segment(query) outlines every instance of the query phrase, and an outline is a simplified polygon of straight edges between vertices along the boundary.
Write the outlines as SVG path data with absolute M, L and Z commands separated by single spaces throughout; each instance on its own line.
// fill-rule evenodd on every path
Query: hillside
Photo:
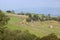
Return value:
M 60 22 L 56 21 L 51 21 L 39 22 L 41 21 L 33 22 L 26 22 L 26 20 L 25 19 L 29 16 L 22 15 L 10 14 L 5 14 L 8 15 L 10 17 L 10 21 L 9 22 L 6 26 L 10 29 L 13 30 L 18 30 L 16 29 L 24 31 L 25 30 L 29 30 L 30 32 L 31 33 L 36 35 L 37 36 L 42 37 L 47 35 L 51 33 L 56 33 L 57 36 L 60 37 Z M 47 26 L 52 25 L 53 25 L 53 28 L 50 28 Z

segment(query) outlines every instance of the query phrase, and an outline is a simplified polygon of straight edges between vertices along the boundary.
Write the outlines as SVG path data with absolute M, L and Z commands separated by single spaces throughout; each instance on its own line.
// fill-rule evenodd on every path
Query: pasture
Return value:
M 11 13 L 11 15 L 7 15 L 11 18 L 10 19 L 7 25 L 6 25 L 9 29 L 14 30 L 20 30 L 24 31 L 25 30 L 30 30 L 28 31 L 32 34 L 35 34 L 36 36 L 41 37 L 45 36 L 51 33 L 55 33 L 60 39 L 60 22 L 56 21 L 49 21 L 39 22 L 41 21 L 33 22 L 26 22 L 26 20 L 24 20 L 28 17 L 24 15 L 18 15 L 14 14 L 14 17 Z M 53 28 L 50 28 L 47 26 L 52 25 L 53 25 Z

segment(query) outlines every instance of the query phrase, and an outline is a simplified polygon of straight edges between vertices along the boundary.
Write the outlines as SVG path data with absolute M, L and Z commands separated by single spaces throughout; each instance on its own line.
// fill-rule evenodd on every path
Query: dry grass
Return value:
M 13 14 L 10 13 L 6 15 L 13 17 L 21 18 L 25 19 L 29 17 L 25 15 L 21 15 Z

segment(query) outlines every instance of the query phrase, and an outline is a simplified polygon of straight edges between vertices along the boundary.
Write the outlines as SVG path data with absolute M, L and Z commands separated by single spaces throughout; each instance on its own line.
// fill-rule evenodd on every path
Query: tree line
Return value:
M 26 20 L 27 22 L 36 21 L 41 21 L 41 22 L 54 20 L 55 21 L 60 21 L 60 16 L 55 17 L 57 16 L 51 16 L 50 14 L 46 15 L 42 14 L 38 15 L 40 14 L 33 14 L 35 15 L 29 14 L 24 14 L 29 16 L 28 17 Z

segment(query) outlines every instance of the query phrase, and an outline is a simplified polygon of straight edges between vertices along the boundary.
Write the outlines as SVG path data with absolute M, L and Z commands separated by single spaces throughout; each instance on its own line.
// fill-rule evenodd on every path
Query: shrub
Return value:
M 5 12 L 15 14 L 15 11 L 13 9 L 12 11 L 8 10 Z
M 7 27 L 4 26 L 8 23 L 9 17 L 5 15 L 1 10 L 0 12 L 0 40 L 3 40 L 4 39 L 3 35 L 4 37 L 4 31 Z
M 27 18 L 26 20 L 27 22 L 31 22 L 31 18 Z
M 32 14 L 31 13 L 27 13 L 24 15 L 26 15 L 30 18 L 32 18 Z
M 58 40 L 57 36 L 53 33 L 40 39 L 41 40 Z
M 36 13 L 34 16 L 33 14 L 32 20 L 34 21 L 38 21 L 39 19 L 39 17 Z

